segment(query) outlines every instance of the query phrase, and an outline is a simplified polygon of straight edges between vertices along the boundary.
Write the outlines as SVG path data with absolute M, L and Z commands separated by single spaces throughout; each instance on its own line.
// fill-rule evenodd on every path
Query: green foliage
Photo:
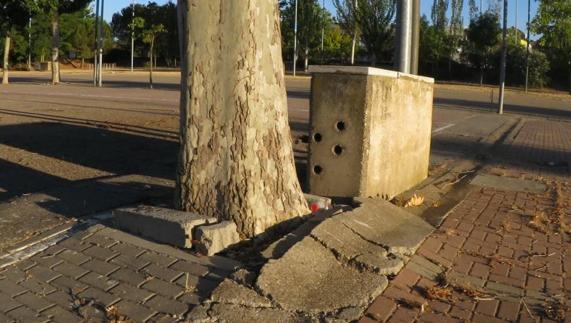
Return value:
M 135 29 L 135 56 L 144 56 L 148 52 L 150 44 L 144 42 L 142 31 L 151 29 L 153 25 L 163 25 L 165 30 L 164 35 L 156 39 L 156 52 L 158 56 L 163 58 L 170 64 L 179 57 L 179 47 L 176 4 L 169 2 L 160 6 L 154 2 L 150 2 L 145 5 L 135 3 L 134 10 L 135 19 L 133 21 L 133 8 L 130 6 L 123 8 L 120 12 L 113 15 L 111 23 L 112 31 L 113 35 L 116 40 L 116 47 L 124 51 L 130 51 L 131 41 L 131 34 Z
M 522 46 L 509 45 L 508 51 L 506 71 L 507 79 L 511 85 L 521 85 L 525 84 L 526 59 L 527 53 L 526 48 Z M 541 87 L 546 86 L 548 79 L 547 74 L 550 67 L 546 55 L 538 50 L 533 50 L 530 55 L 529 82 L 530 86 Z
M 472 19 L 466 33 L 468 41 L 464 50 L 464 54 L 473 67 L 474 67 L 480 71 L 480 81 L 483 81 L 484 74 L 491 66 L 490 61 L 490 57 L 499 44 L 499 37 L 501 30 L 499 23 L 499 18 L 494 12 L 488 11 Z
M 359 0 L 356 2 L 353 0 L 334 0 L 334 4 L 341 22 L 341 25 L 347 34 L 352 34 L 357 31 L 371 61 L 371 65 L 375 65 L 379 61 L 389 61 L 393 51 L 394 33 L 393 25 L 396 8 L 396 0 Z
M 543 0 L 540 4 L 537 15 L 532 23 L 532 27 L 535 32 L 542 35 L 538 45 L 547 53 L 554 75 L 563 79 L 563 73 L 557 71 L 565 71 L 569 79 L 569 88 L 571 92 L 571 0 Z

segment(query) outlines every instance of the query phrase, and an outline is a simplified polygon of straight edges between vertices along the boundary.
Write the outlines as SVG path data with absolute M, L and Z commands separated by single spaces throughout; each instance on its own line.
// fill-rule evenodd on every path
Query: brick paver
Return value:
M 561 232 L 569 229 L 558 225 L 556 205 L 563 206 L 564 218 L 569 222 L 571 195 L 571 190 L 567 184 L 559 182 L 558 193 L 554 185 L 544 194 L 499 191 L 488 188 L 475 188 L 447 217 L 439 229 L 429 236 L 404 269 L 394 278 L 381 296 L 370 306 L 362 322 L 463 322 L 513 322 L 518 321 L 553 322 L 545 310 L 554 299 L 571 300 L 571 285 L 567 276 L 571 269 L 571 256 L 567 255 L 571 242 L 568 234 Z M 544 228 L 536 228 L 530 221 L 543 212 L 552 223 L 547 223 Z M 570 303 L 558 307 L 567 312 L 567 323 L 571 316 Z
M 89 311 L 82 310 L 82 306 L 99 306 L 136 322 L 154 321 L 169 322 L 180 318 L 204 298 L 220 281 L 209 277 L 227 277 L 239 264 L 223 257 L 200 257 L 164 246 L 156 245 L 119 231 L 97 225 L 55 245 L 28 259 L 0 270 L 0 322 L 18 321 L 23 322 L 80 322 Z M 188 288 L 177 281 L 183 279 L 194 283 Z

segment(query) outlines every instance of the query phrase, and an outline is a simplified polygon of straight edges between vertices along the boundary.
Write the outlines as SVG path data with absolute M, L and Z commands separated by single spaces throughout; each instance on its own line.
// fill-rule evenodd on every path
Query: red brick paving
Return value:
M 430 279 L 418 273 L 411 261 L 390 283 L 386 290 L 370 307 L 361 322 L 535 322 L 552 322 L 541 312 L 548 297 L 559 296 L 571 300 L 571 279 L 566 276 L 571 270 L 571 256 L 566 255 L 571 243 L 569 236 L 560 233 L 552 226 L 546 234 L 528 227 L 529 215 L 541 212 L 551 212 L 555 204 L 554 197 L 551 191 L 544 194 L 536 194 L 516 192 L 506 192 L 488 188 L 476 188 L 448 216 L 439 229 L 429 236 L 418 250 L 415 257 L 423 257 L 448 272 L 447 277 L 461 275 L 465 281 L 477 283 L 482 281 L 483 287 L 461 284 L 471 290 L 479 290 L 486 293 L 479 299 L 454 290 L 451 299 L 432 299 L 426 291 L 437 284 L 434 277 Z M 570 189 L 564 185 L 564 197 L 568 207 L 571 200 Z M 566 322 L 571 322 L 571 312 L 567 312 Z M 528 312 L 522 301 L 522 296 L 533 317 Z

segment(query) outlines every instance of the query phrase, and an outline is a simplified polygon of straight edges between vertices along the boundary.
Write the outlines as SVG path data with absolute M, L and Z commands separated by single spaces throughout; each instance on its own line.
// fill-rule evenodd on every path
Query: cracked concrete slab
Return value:
M 271 301 L 260 295 L 253 290 L 226 278 L 212 293 L 211 298 L 212 302 L 237 305 L 258 308 L 266 307 L 265 308 L 273 307 Z
M 363 239 L 336 217 L 325 221 L 312 231 L 311 235 L 317 240 L 335 253 L 337 257 L 342 259 L 344 262 L 353 263 L 358 267 L 367 269 L 384 275 L 395 274 L 402 268 L 404 262 L 400 259 L 390 258 L 386 249 L 380 246 Z
M 528 192 L 537 194 L 541 194 L 547 192 L 547 187 L 545 184 L 537 182 L 537 181 L 499 176 L 484 174 L 480 174 L 475 177 L 470 184 L 478 186 L 494 188 L 500 190 L 507 191 Z
M 409 213 L 385 200 L 375 199 L 360 198 L 355 200 L 361 205 L 352 211 L 344 213 L 334 218 L 341 222 L 362 238 L 374 244 L 385 247 L 389 253 L 405 255 L 413 255 L 416 250 L 424 240 L 435 228 L 417 216 Z
M 270 261 L 262 270 L 257 282 L 258 287 L 284 309 L 294 311 L 300 311 L 314 314 L 335 312 L 341 309 L 351 307 L 365 307 L 386 288 L 388 281 L 385 276 L 369 272 L 360 272 L 338 262 L 333 253 L 311 237 L 306 237 L 287 252 L 283 257 L 276 261 Z

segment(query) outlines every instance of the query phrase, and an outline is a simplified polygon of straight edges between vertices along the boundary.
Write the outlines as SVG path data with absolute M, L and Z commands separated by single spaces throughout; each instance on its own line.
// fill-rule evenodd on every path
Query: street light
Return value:
M 531 11 L 530 7 L 531 3 L 531 0 L 528 0 L 528 15 L 527 30 L 527 34 L 526 55 L 526 65 L 525 86 L 525 91 L 527 94 L 528 90 L 529 76 L 529 71 L 530 41 L 530 31 L 531 15 Z

